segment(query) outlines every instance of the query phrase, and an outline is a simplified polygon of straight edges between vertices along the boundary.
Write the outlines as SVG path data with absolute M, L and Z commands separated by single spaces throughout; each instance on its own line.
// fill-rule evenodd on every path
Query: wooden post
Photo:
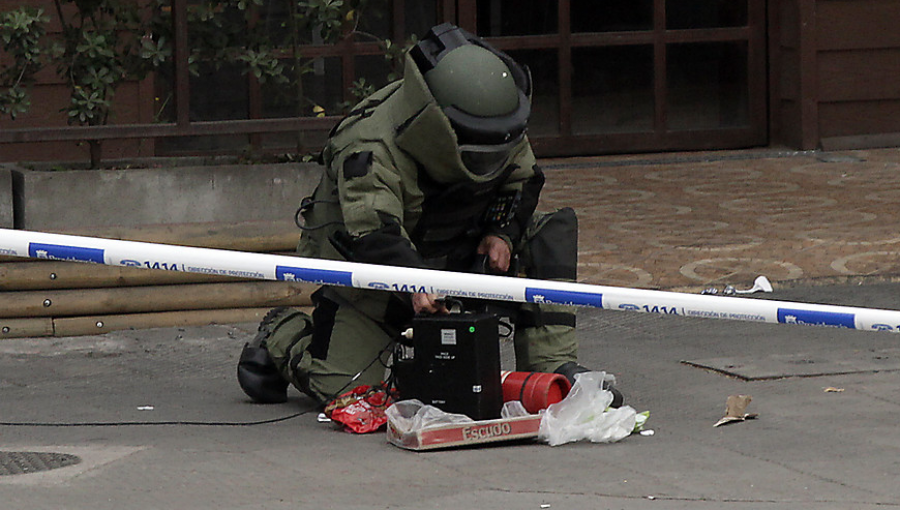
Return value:
M 213 309 L 244 307 L 307 306 L 311 304 L 310 295 L 318 286 L 302 283 L 253 281 L 249 282 L 173 285 L 100 289 L 50 290 L 0 293 L 0 317 L 16 318 L 33 317 L 55 317 L 102 314 L 117 314 L 182 310 Z
M 816 149 L 819 145 L 818 86 L 817 59 L 818 50 L 817 43 L 816 16 L 816 6 L 817 0 L 799 0 L 799 26 L 800 85 L 800 99 L 801 149 L 806 150 Z

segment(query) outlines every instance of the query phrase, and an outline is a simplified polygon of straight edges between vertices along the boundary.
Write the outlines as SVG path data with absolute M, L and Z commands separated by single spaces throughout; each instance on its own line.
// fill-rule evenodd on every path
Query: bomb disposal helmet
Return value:
M 430 91 L 452 126 L 457 138 L 461 156 L 467 168 L 477 175 L 486 175 L 494 172 L 506 162 L 510 152 L 524 137 L 530 113 L 531 78 L 527 68 L 520 66 L 506 54 L 495 49 L 479 38 L 449 23 L 434 27 L 411 51 L 411 56 L 421 72 Z

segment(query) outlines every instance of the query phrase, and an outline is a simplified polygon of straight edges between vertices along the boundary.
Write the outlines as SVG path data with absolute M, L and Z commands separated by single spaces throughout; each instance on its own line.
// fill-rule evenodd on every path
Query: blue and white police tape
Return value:
M 43 233 L 19 230 L 0 229 L 0 255 L 49 259 L 272 280 L 297 281 L 319 284 L 405 292 L 424 292 L 442 295 L 519 302 L 550 303 L 691 317 L 820 326 L 877 331 L 900 332 L 900 311 L 670 292 L 518 278 L 417 269 L 275 255 Z

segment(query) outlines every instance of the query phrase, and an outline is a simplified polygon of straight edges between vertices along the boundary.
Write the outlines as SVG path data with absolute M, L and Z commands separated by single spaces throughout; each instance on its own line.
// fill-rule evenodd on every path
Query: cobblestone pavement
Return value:
M 889 280 L 900 273 L 900 148 L 836 152 L 761 150 L 573 158 L 541 161 L 547 177 L 541 209 L 573 206 L 579 213 L 579 280 L 586 283 L 629 287 L 686 290 L 730 284 L 738 288 L 749 287 L 758 275 L 764 275 L 777 285 L 840 283 L 864 277 L 871 280 Z

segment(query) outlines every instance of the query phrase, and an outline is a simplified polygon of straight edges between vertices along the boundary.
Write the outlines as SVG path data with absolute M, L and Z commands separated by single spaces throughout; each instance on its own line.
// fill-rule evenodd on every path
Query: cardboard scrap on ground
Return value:
M 496 442 L 530 438 L 537 438 L 542 415 L 529 415 L 527 416 L 451 424 L 429 427 L 413 432 L 403 432 L 399 430 L 389 420 L 387 432 L 388 441 L 393 444 L 402 448 L 418 451 L 459 446 L 466 446 Z
M 750 395 L 730 395 L 726 401 L 726 415 L 717 422 L 714 426 L 715 427 L 738 421 L 743 421 L 756 418 L 758 415 L 754 413 L 745 413 L 747 408 L 752 399 Z

